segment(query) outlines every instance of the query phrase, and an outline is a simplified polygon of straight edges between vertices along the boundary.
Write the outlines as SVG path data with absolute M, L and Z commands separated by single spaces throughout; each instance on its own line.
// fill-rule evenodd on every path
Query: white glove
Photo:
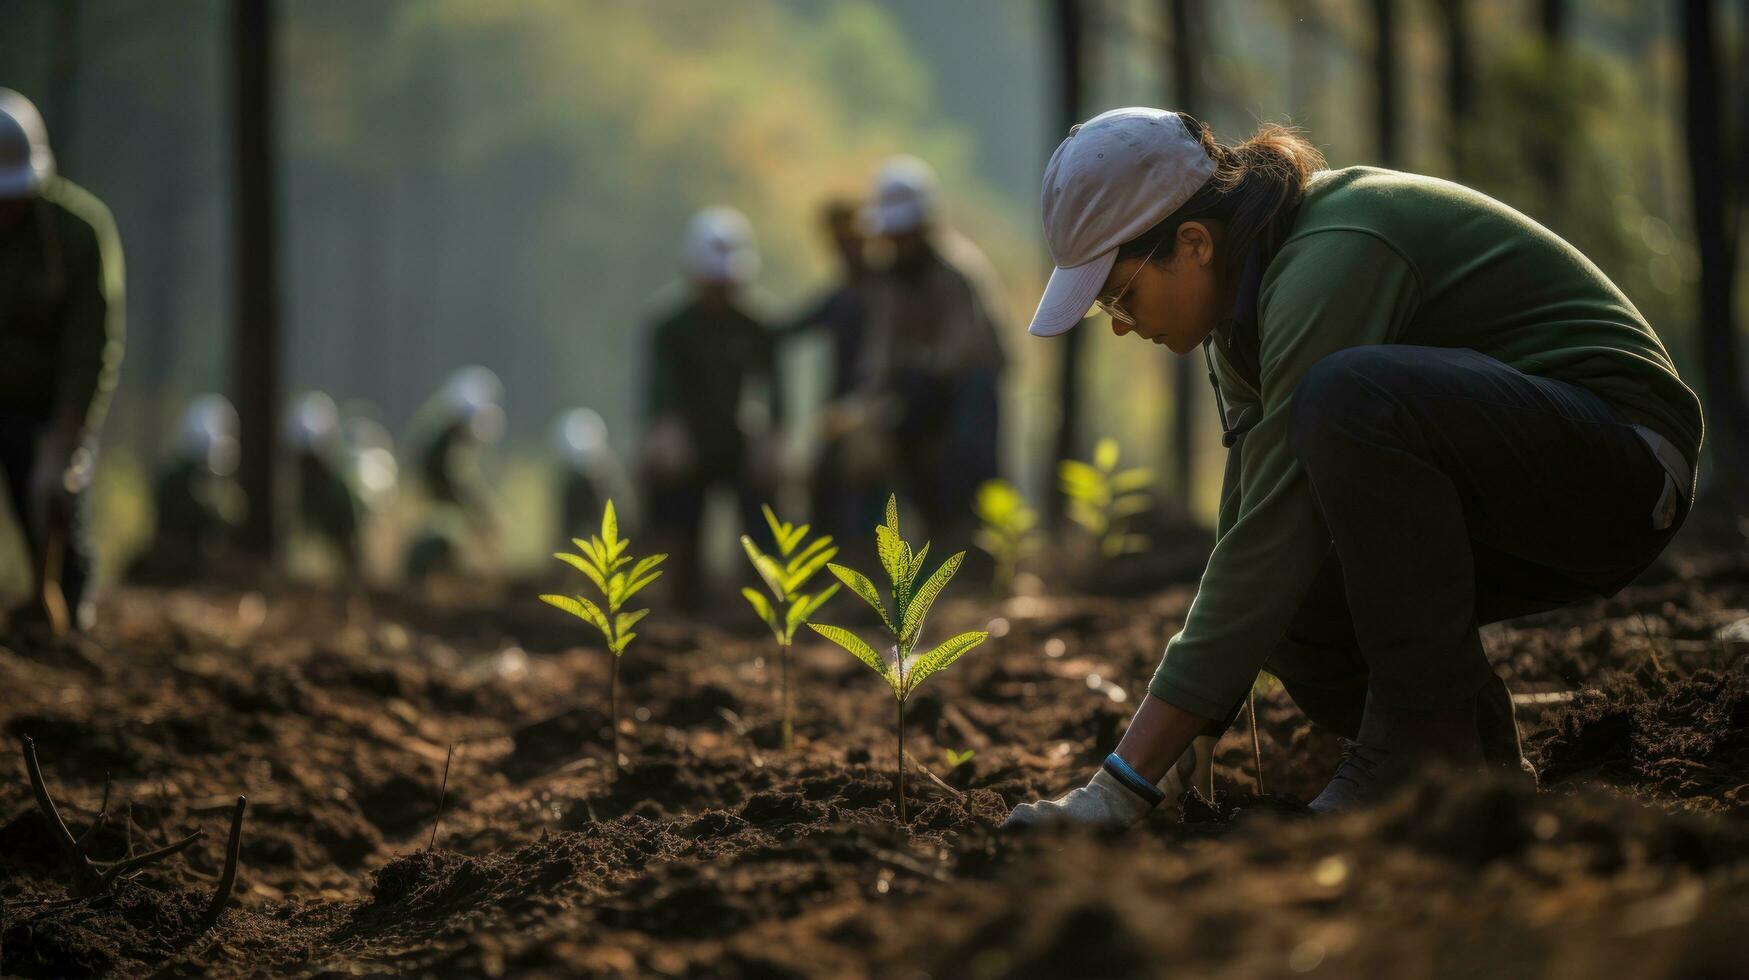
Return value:
M 1003 830 L 1031 826 L 1076 825 L 1103 827 L 1127 827 L 1139 822 L 1164 799 L 1164 794 L 1150 799 L 1129 788 L 1101 767 L 1086 786 L 1075 789 L 1055 800 L 1034 802 L 1017 806 L 1002 825 Z
M 1212 773 L 1212 751 L 1216 738 L 1199 736 L 1149 793 L 1138 785 L 1143 780 L 1113 753 L 1086 786 L 1074 790 L 1055 800 L 1043 801 L 1017 806 L 1002 825 L 1005 830 L 1022 826 L 1075 824 L 1105 827 L 1127 827 L 1139 822 L 1162 801 L 1178 799 L 1189 787 L 1202 787 Z

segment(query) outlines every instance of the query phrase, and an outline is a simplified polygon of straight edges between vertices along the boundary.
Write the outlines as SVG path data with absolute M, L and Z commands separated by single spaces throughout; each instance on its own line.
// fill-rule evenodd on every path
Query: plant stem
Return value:
M 1251 732 L 1254 757 L 1256 790 L 1259 796 L 1265 794 L 1262 765 L 1259 723 L 1257 711 L 1256 686 L 1255 680 L 1248 694 L 1248 712 Z
M 899 824 L 903 825 L 907 823 L 906 812 L 905 787 L 904 742 L 904 700 L 895 698 L 898 709 L 898 758 L 897 781 L 897 807 Z
M 612 768 L 613 777 L 617 780 L 620 775 L 620 731 L 618 726 L 619 712 L 619 673 L 620 659 L 618 655 L 613 655 L 610 677 L 610 702 L 611 706 L 610 723 L 612 731 L 612 751 L 613 755 Z
M 784 642 L 780 647 L 781 671 L 781 709 L 782 713 L 781 734 L 783 750 L 788 751 L 793 747 L 793 727 L 789 677 L 790 665 L 790 645 Z

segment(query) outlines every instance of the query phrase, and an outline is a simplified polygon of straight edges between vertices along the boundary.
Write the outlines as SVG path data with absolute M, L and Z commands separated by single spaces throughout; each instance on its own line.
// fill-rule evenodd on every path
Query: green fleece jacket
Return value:
M 1149 689 L 1154 695 L 1202 718 L 1226 718 L 1287 630 L 1329 549 L 1329 536 L 1303 470 L 1286 445 L 1287 415 L 1296 384 L 1311 366 L 1330 353 L 1358 345 L 1399 344 L 1473 349 L 1527 373 L 1571 382 L 1594 392 L 1626 418 L 1663 434 L 1694 464 L 1703 437 L 1700 401 L 1682 381 L 1654 331 L 1620 290 L 1576 249 L 1537 223 L 1491 198 L 1451 182 L 1358 166 L 1319 174 L 1313 180 L 1282 246 L 1264 269 L 1257 297 L 1256 364 L 1225 354 L 1227 338 L 1217 333 L 1217 373 L 1232 424 L 1243 433 L 1226 466 L 1215 547 L 1182 631 L 1171 639 Z
M 29 415 L 80 418 L 89 429 L 100 425 L 119 372 L 123 343 L 123 262 L 119 237 L 108 209 L 90 193 L 61 177 L 46 183 L 18 221 L 0 230 L 0 408 Z

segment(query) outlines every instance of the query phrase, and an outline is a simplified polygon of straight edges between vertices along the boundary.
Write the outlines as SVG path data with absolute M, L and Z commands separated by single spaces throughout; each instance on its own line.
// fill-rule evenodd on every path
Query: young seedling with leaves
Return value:
M 793 746 L 793 726 L 790 687 L 790 650 L 797 629 L 840 589 L 838 583 L 818 592 L 803 593 L 802 589 L 817 572 L 828 564 L 837 553 L 830 536 L 820 536 L 806 543 L 809 525 L 794 525 L 781 521 L 767 504 L 762 508 L 777 547 L 777 557 L 765 555 L 748 535 L 743 535 L 740 540 L 752 564 L 771 593 L 771 598 L 751 587 L 743 588 L 742 593 L 762 620 L 771 629 L 779 647 L 781 678 L 781 730 L 782 746 L 786 751 Z
M 1027 503 L 1017 488 L 1005 480 L 991 479 L 980 485 L 976 499 L 976 512 L 981 524 L 974 542 L 993 558 L 995 565 L 993 585 L 998 596 L 1005 597 L 1012 594 L 1015 575 L 1020 562 L 1037 553 L 1040 548 L 1040 536 L 1036 530 L 1037 514 Z
M 827 567 L 848 588 L 866 601 L 880 616 L 891 641 L 881 654 L 847 628 L 811 623 L 809 628 L 842 647 L 882 676 L 893 691 L 897 706 L 898 730 L 897 810 L 899 822 L 906 822 L 904 743 L 904 710 L 907 699 L 928 676 L 947 667 L 987 638 L 987 632 L 973 631 L 958 634 L 925 653 L 914 653 L 926 616 L 963 561 L 964 551 L 952 555 L 918 588 L 913 588 L 927 555 L 929 544 L 916 553 L 900 536 L 896 497 L 889 497 L 885 524 L 876 528 L 877 554 L 892 584 L 892 610 L 888 608 L 872 581 L 854 569 L 831 563 Z
M 632 628 L 648 613 L 648 609 L 625 611 L 624 606 L 631 597 L 653 582 L 662 574 L 656 567 L 668 556 L 660 554 L 634 560 L 628 553 L 630 542 L 619 536 L 615 508 L 610 498 L 606 504 L 599 534 L 587 539 L 572 539 L 581 554 L 556 553 L 555 557 L 581 571 L 595 587 L 601 598 L 600 604 L 584 596 L 540 595 L 542 600 L 591 624 L 602 633 L 612 656 L 610 690 L 613 766 L 615 779 L 620 773 L 619 678 L 620 659 L 636 635 Z
M 1115 440 L 1106 437 L 1097 443 L 1092 463 L 1063 459 L 1059 465 L 1060 490 L 1069 498 L 1067 515 L 1092 534 L 1099 543 L 1100 553 L 1106 559 L 1143 550 L 1150 544 L 1144 535 L 1128 533 L 1127 526 L 1131 518 L 1150 509 L 1152 500 L 1149 490 L 1153 482 L 1152 470 L 1144 466 L 1118 471 L 1119 447 Z

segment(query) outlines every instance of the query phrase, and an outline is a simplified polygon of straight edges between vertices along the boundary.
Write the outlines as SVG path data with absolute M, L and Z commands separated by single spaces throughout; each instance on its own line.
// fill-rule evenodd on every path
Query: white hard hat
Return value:
M 573 467 L 591 463 L 607 446 L 607 430 L 604 421 L 598 412 L 588 408 L 578 407 L 565 411 L 555 421 L 552 433 L 552 444 L 555 455 Z
M 877 172 L 873 203 L 866 213 L 868 229 L 872 234 L 889 235 L 914 232 L 934 222 L 939 208 L 939 186 L 934 170 L 922 160 L 909 156 L 890 158 Z
M 1084 319 L 1114 265 L 1118 248 L 1153 228 L 1191 198 L 1215 174 L 1215 163 L 1178 113 L 1161 109 L 1137 107 L 1111 110 L 1073 128 L 1053 154 L 1044 173 L 1041 200 L 1044 233 L 1055 267 L 1028 330 L 1037 337 L 1063 334 Z
M 0 88 L 0 199 L 14 199 L 30 196 L 55 175 L 55 163 L 43 121 L 34 104 L 22 94 L 10 89 Z
M 740 211 L 727 206 L 715 206 L 700 211 L 693 218 L 686 232 L 682 250 L 683 266 L 688 277 L 696 281 L 714 284 L 745 285 L 756 276 L 760 267 L 760 259 L 750 223 Z
M 453 421 L 465 423 L 479 442 L 494 443 L 502 435 L 505 425 L 505 414 L 502 405 L 504 387 L 497 375 L 491 369 L 478 365 L 472 365 L 461 369 L 451 376 L 445 387 L 443 397 L 446 410 Z
M 221 394 L 208 393 L 191 400 L 182 417 L 179 439 L 179 450 L 183 456 L 202 459 L 213 472 L 226 475 L 234 471 L 238 460 L 238 431 L 240 426 L 238 413 L 230 401 Z
M 285 433 L 288 443 L 298 451 L 325 453 L 338 447 L 340 435 L 338 410 L 332 398 L 324 393 L 313 391 L 299 396 L 293 403 L 286 416 Z

